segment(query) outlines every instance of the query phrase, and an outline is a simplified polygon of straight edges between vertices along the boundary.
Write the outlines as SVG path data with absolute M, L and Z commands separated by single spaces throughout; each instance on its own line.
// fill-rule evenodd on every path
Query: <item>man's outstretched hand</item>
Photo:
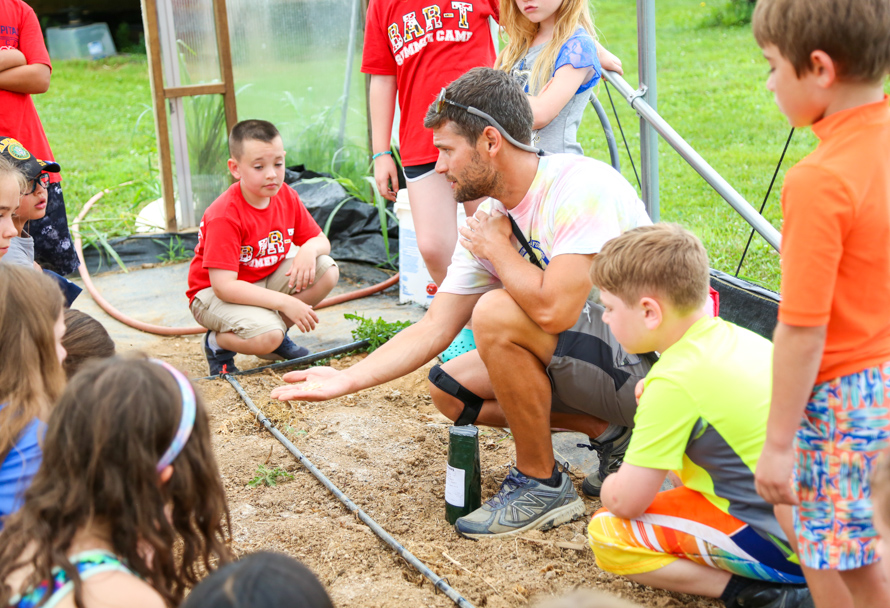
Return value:
M 281 386 L 272 390 L 271 397 L 282 401 L 298 400 L 305 401 L 323 401 L 339 397 L 352 392 L 346 377 L 342 371 L 329 367 L 316 367 L 308 369 L 290 372 L 282 376 L 285 381 L 292 384 L 291 386 Z

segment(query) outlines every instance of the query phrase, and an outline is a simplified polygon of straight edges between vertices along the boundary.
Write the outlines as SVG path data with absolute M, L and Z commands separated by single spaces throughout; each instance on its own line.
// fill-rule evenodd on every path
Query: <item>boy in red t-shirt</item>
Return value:
M 198 241 L 188 276 L 190 309 L 197 322 L 207 328 L 204 347 L 212 375 L 236 371 L 233 358 L 236 353 L 249 354 L 268 359 L 292 359 L 307 355 L 308 350 L 293 343 L 287 336 L 287 329 L 294 324 L 303 332 L 314 330 L 318 318 L 312 307 L 323 299 L 337 283 L 339 275 L 336 263 L 329 257 L 330 243 L 291 187 L 283 187 L 285 154 L 278 130 L 268 121 L 248 120 L 237 123 L 229 136 L 229 170 L 238 181 L 207 208 L 200 224 Z
M 790 529 L 792 510 L 800 560 L 817 607 L 890 606 L 890 581 L 879 571 L 870 487 L 870 472 L 890 444 L 890 319 L 890 135 L 890 105 L 882 87 L 890 68 L 890 0 L 759 0 L 752 28 L 770 66 L 767 88 L 774 92 L 777 105 L 794 127 L 811 126 L 820 141 L 815 151 L 787 172 L 783 191 L 782 296 L 774 339 L 773 388 L 766 441 L 756 472 L 756 488 Z

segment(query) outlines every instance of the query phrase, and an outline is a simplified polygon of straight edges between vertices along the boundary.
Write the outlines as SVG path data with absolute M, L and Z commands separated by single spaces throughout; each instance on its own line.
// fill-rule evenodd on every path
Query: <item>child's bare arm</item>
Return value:
M 209 274 L 211 285 L 215 295 L 225 302 L 259 307 L 280 312 L 289 319 L 303 332 L 312 331 L 318 321 L 318 317 L 314 310 L 308 305 L 295 298 L 283 293 L 276 292 L 238 279 L 236 271 L 217 269 L 210 269 Z
M 552 121 L 572 98 L 588 76 L 590 68 L 575 68 L 571 65 L 564 65 L 559 69 L 536 96 L 530 96 L 529 100 L 532 107 L 534 119 L 533 128 L 538 129 L 543 128 Z M 620 59 L 596 42 L 597 54 L 603 69 L 623 74 L 622 65 Z
M 575 68 L 570 65 L 565 65 L 556 71 L 554 75 L 537 95 L 528 97 L 533 113 L 533 129 L 539 129 L 545 127 L 557 116 L 576 93 L 578 89 L 589 75 L 591 68 Z
M 792 494 L 791 481 L 794 455 L 793 440 L 814 385 L 823 353 L 827 326 L 808 327 L 792 326 L 779 322 L 774 337 L 772 396 L 765 443 L 755 475 L 756 488 L 761 497 L 773 504 L 797 504 L 797 498 Z
M 598 56 L 600 60 L 601 67 L 605 70 L 613 71 L 623 75 L 623 68 L 621 60 L 615 55 L 606 49 L 597 40 L 596 45 Z
M 48 65 L 42 64 L 32 64 L 30 65 L 21 65 L 0 71 L 0 89 L 12 92 L 30 94 L 42 94 L 49 90 L 51 71 Z
M 390 150 L 390 144 L 397 90 L 397 85 L 395 75 L 371 75 L 369 94 L 369 101 L 372 136 L 372 152 L 377 153 Z M 392 155 L 384 154 L 374 159 L 374 175 L 378 190 L 383 197 L 394 202 L 398 189 L 398 178 L 396 166 Z
M 23 53 L 17 49 L 2 49 L 0 52 L 0 73 L 11 68 L 27 65 L 27 61 Z
M 318 256 L 330 254 L 331 248 L 330 243 L 325 235 L 321 233 L 303 243 L 293 260 L 289 269 L 286 274 L 289 278 L 290 287 L 296 286 L 298 292 L 305 289 L 314 283 L 315 279 L 316 260 Z
M 637 466 L 627 463 L 623 463 L 617 472 L 607 477 L 602 485 L 601 496 L 602 504 L 615 516 L 625 519 L 632 519 L 641 516 L 651 504 L 663 483 L 669 471 Z

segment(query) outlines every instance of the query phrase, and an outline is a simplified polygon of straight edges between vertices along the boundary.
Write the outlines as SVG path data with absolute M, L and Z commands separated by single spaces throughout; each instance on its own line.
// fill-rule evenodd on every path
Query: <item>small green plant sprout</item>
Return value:
M 360 325 L 352 330 L 352 335 L 355 340 L 362 340 L 367 339 L 369 342 L 368 352 L 372 352 L 391 338 L 397 333 L 412 324 L 407 321 L 399 321 L 389 322 L 380 317 L 375 320 L 370 319 L 358 314 L 352 314 L 348 313 L 344 315 L 345 319 L 357 322 Z
M 290 479 L 294 479 L 294 476 L 281 468 L 270 469 L 263 464 L 259 464 L 256 470 L 256 475 L 252 480 L 248 482 L 248 487 L 256 487 L 262 485 L 270 487 L 275 487 L 279 478 Z
M 190 260 L 192 256 L 182 243 L 181 239 L 178 235 L 174 235 L 166 243 L 159 239 L 151 239 L 156 243 L 166 248 L 165 252 L 156 256 L 159 261 L 163 264 L 175 264 L 181 262 Z

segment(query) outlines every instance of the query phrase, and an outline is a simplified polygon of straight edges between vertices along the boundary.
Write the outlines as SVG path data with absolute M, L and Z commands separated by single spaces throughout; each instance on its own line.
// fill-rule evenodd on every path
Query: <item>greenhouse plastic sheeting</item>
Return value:
M 290 163 L 303 163 L 323 171 L 331 168 L 318 163 L 320 158 L 329 162 L 339 147 L 367 149 L 367 133 L 364 77 L 360 72 L 364 16 L 361 0 L 227 0 L 234 75 L 239 119 L 257 118 L 272 121 L 281 132 Z M 347 106 L 344 124 L 342 101 L 347 90 Z

